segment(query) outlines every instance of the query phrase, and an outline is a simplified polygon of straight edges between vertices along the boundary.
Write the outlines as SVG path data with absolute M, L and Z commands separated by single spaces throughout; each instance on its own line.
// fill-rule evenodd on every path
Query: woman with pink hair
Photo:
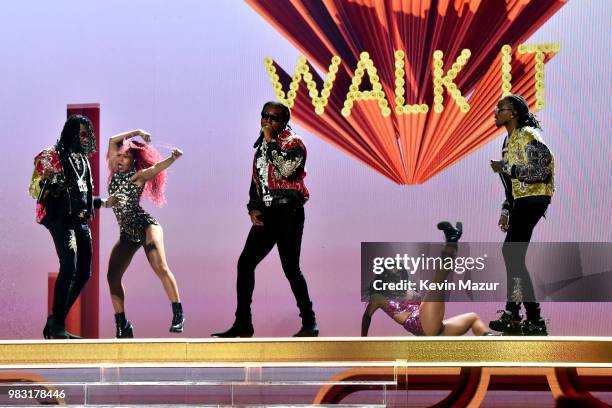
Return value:
M 165 291 L 172 304 L 173 317 L 169 331 L 179 333 L 183 331 L 185 321 L 176 281 L 166 261 L 162 228 L 158 222 L 140 206 L 140 199 L 142 195 L 158 206 L 165 204 L 165 195 L 166 169 L 183 154 L 180 149 L 174 148 L 169 157 L 163 160 L 157 150 L 150 145 L 150 134 L 142 130 L 131 130 L 111 137 L 109 141 L 108 162 L 110 172 L 108 189 L 109 198 L 101 201 L 101 206 L 113 209 L 120 228 L 120 237 L 111 252 L 107 276 L 116 323 L 116 338 L 133 338 L 133 325 L 126 319 L 124 305 L 125 294 L 121 280 L 138 248 L 143 247 L 147 258 L 153 270 L 161 281 Z M 130 139 L 141 136 L 145 143 Z

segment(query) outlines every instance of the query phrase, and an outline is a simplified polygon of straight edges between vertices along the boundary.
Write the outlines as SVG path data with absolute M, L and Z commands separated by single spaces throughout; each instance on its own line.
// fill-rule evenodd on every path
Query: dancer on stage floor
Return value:
M 306 149 L 302 139 L 298 137 L 288 125 L 290 118 L 290 110 L 283 104 L 276 102 L 266 102 L 261 113 L 261 127 L 260 136 L 255 144 L 255 153 L 251 183 L 249 194 L 250 198 L 247 208 L 252 225 L 243 250 L 239 258 L 237 268 L 237 306 L 234 323 L 230 329 L 224 332 L 212 334 L 216 337 L 251 337 L 254 333 L 251 316 L 251 304 L 255 281 L 255 268 L 273 248 L 277 245 L 284 273 L 289 281 L 293 293 L 296 299 L 302 321 L 302 328 L 293 336 L 302 337 L 317 336 L 319 331 L 309 295 L 306 281 L 300 269 L 299 263 L 304 220 L 304 204 L 310 197 L 304 183 L 306 155 Z
M 95 152 L 95 141 L 92 124 L 88 118 L 78 115 L 72 115 L 65 123 L 59 139 L 55 145 L 44 150 L 37 155 L 34 160 L 35 168 L 30 188 L 30 194 L 37 199 L 37 215 L 36 220 L 47 228 L 51 234 L 60 263 L 58 276 L 55 283 L 52 313 L 47 319 L 43 332 L 44 337 L 58 339 L 79 338 L 65 330 L 65 318 L 91 275 L 92 240 L 88 222 L 93 216 L 92 176 L 88 156 Z
M 499 127 L 504 126 L 508 131 L 502 147 L 502 160 L 490 162 L 494 172 L 499 174 L 505 190 L 506 199 L 503 204 L 498 225 L 507 235 L 502 249 L 507 272 L 507 303 L 499 318 L 490 322 L 490 328 L 508 334 L 547 335 L 547 327 L 540 315 L 540 305 L 536 301 L 531 279 L 525 263 L 525 258 L 534 228 L 547 209 L 554 191 L 554 162 L 553 155 L 543 141 L 539 131 L 541 127 L 534 115 L 529 112 L 527 101 L 521 96 L 512 94 L 503 98 L 498 102 L 495 112 L 495 124 Z M 522 302 L 526 310 L 526 319 L 521 322 L 520 307 Z
M 476 313 L 466 313 L 444 320 L 445 308 L 444 291 L 428 291 L 423 298 L 416 291 L 385 291 L 371 294 L 365 311 L 362 318 L 361 336 L 368 336 L 372 315 L 380 308 L 396 322 L 401 325 L 409 332 L 416 336 L 455 336 L 462 335 L 471 329 L 474 335 L 480 336 L 485 335 L 494 335 Z M 446 221 L 438 224 L 438 229 L 444 231 L 446 242 L 440 254 L 443 259 L 456 257 L 457 249 L 457 243 L 462 234 L 462 224 L 458 222 L 456 228 Z M 444 282 L 451 270 L 436 270 L 433 282 Z
M 120 228 L 120 237 L 111 252 L 107 276 L 113 308 L 115 312 L 116 338 L 133 338 L 133 327 L 130 321 L 126 319 L 124 303 L 125 295 L 122 278 L 136 252 L 143 246 L 149 264 L 160 280 L 168 297 L 172 304 L 172 321 L 169 331 L 179 333 L 183 331 L 185 321 L 176 280 L 166 261 L 162 226 L 140 206 L 140 198 L 143 196 L 159 206 L 165 203 L 165 189 L 166 175 L 165 170 L 183 154 L 178 148 L 173 149 L 169 157 L 162 161 L 158 152 L 149 144 L 151 139 L 149 134 L 141 130 L 134 130 L 111 137 L 109 141 L 108 162 L 111 176 L 108 188 L 109 198 L 102 201 L 101 206 L 113 209 Z M 146 143 L 130 140 L 139 135 Z

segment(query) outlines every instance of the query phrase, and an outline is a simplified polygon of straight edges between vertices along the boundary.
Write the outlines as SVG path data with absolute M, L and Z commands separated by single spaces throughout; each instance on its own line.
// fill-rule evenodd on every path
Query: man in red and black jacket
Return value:
M 93 195 L 93 180 L 88 156 L 95 152 L 95 139 L 91 122 L 88 118 L 80 115 L 73 115 L 65 122 L 59 141 L 53 146 L 43 150 L 35 158 L 35 167 L 30 188 L 30 194 L 37 199 L 36 212 L 36 220 L 48 229 L 52 237 L 59 260 L 59 271 L 54 288 L 52 312 L 48 317 L 42 333 L 46 339 L 66 339 L 79 338 L 65 330 L 65 319 L 91 274 L 92 239 L 88 221 L 93 218 L 96 199 Z
M 310 196 L 304 182 L 305 174 L 306 149 L 303 142 L 288 125 L 290 111 L 286 106 L 277 102 L 267 102 L 263 107 L 261 115 L 261 131 L 260 136 L 254 146 L 256 150 L 253 165 L 253 170 L 247 207 L 252 224 L 246 243 L 238 261 L 237 292 L 237 305 L 235 322 L 229 330 L 219 333 L 214 333 L 212 337 L 251 337 L 254 332 L 251 316 L 251 304 L 255 281 L 255 268 L 277 244 L 283 269 L 296 299 L 302 321 L 302 328 L 293 336 L 298 337 L 316 337 L 319 332 L 305 279 L 300 269 L 299 262 L 304 221 L 304 204 Z

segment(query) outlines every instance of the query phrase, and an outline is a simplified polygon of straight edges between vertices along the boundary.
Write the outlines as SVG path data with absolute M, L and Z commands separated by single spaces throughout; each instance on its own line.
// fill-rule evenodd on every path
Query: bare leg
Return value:
M 441 290 L 429 290 L 425 296 L 419 308 L 421 323 L 426 336 L 435 336 L 441 334 L 440 331 L 445 312 L 445 291 Z M 458 248 L 454 245 L 445 244 L 440 255 L 444 258 L 449 257 L 454 258 Z M 442 269 L 436 270 L 434 278 L 431 282 L 441 283 L 446 279 L 450 271 Z
M 128 242 L 120 239 L 114 246 L 110 255 L 107 275 L 107 279 L 111 296 L 111 300 L 115 313 L 120 313 L 124 312 L 124 297 L 125 299 L 124 289 L 122 283 L 122 277 L 127 269 L 135 253 L 140 247 L 140 245 Z
M 180 302 L 179 291 L 174 276 L 168 267 L 165 255 L 165 250 L 163 240 L 163 231 L 161 226 L 157 225 L 148 225 L 146 232 L 146 236 L 144 248 L 148 260 L 153 270 L 161 281 L 165 291 L 169 299 L 172 303 Z
M 465 334 L 470 328 L 475 336 L 480 336 L 489 331 L 488 327 L 475 312 L 471 312 L 451 317 L 445 321 L 445 326 L 441 335 L 446 336 L 457 336 Z

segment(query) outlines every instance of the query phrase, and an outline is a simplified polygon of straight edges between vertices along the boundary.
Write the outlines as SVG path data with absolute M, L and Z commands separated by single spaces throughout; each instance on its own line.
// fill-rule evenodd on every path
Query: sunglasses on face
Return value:
M 496 107 L 495 109 L 495 113 L 498 113 L 504 111 L 512 111 L 512 109 L 506 108 L 502 108 Z
M 284 118 L 278 115 L 265 113 L 262 113 L 261 116 L 262 119 L 268 119 L 277 122 L 282 122 Z

